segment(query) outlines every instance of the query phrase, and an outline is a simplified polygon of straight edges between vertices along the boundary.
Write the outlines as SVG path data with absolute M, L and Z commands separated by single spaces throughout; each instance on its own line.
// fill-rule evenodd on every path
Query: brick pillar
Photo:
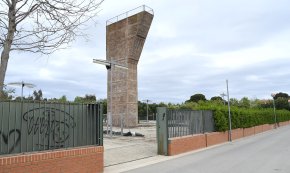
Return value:
M 113 78 L 112 87 L 113 95 L 112 102 L 113 108 L 112 114 L 113 126 L 120 126 L 121 117 L 123 117 L 124 122 L 124 126 L 129 127 L 133 127 L 137 125 L 138 115 L 138 110 L 137 69 L 137 65 L 153 18 L 153 14 L 146 11 L 141 12 L 126 18 L 110 24 L 106 28 L 106 56 L 107 60 L 111 60 L 122 65 L 126 65 L 128 68 L 128 70 L 115 67 L 112 68 Z M 110 109 L 110 76 L 111 71 L 108 71 L 108 82 L 107 86 L 108 105 L 107 112 L 111 112 Z

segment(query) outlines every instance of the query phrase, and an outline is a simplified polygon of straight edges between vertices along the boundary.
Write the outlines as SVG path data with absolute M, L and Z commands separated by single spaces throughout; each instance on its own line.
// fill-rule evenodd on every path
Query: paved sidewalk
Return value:
M 169 160 L 171 160 L 189 155 L 213 148 L 215 148 L 229 143 L 224 143 L 222 144 L 221 144 L 202 149 L 196 150 L 190 152 L 179 154 L 180 155 L 170 156 L 157 155 L 150 157 L 146 158 L 132 161 L 120 164 L 109 166 L 104 168 L 104 173 L 119 173 L 129 171 L 138 168 L 144 167 L 150 165 L 151 165 Z
M 115 136 L 111 137 L 105 134 L 104 135 L 104 164 L 105 168 L 108 167 L 126 163 L 146 158 L 151 158 L 149 157 L 157 156 L 157 150 L 156 131 L 156 127 L 155 122 L 142 122 L 138 127 L 134 128 L 129 128 L 131 129 L 126 128 L 122 131 L 125 133 L 129 132 L 136 132 L 145 135 L 144 137 L 124 136 Z M 113 127 L 113 131 L 117 131 L 120 132 L 120 128 L 116 127 Z M 106 127 L 103 129 L 106 130 Z
M 224 143 L 218 147 L 207 148 L 204 152 L 198 152 L 160 163 L 138 168 L 138 169 L 128 171 L 128 173 L 137 173 L 160 172 L 174 173 L 178 172 L 183 173 L 211 173 L 215 172 L 220 173 L 276 173 L 290 173 L 290 166 L 289 162 L 290 158 L 290 145 L 289 147 L 290 139 L 290 126 L 284 126 L 279 128 L 235 141 Z M 125 172 L 124 168 L 121 172 Z
M 114 166 L 105 167 L 104 172 L 105 173 L 115 173 L 131 171 L 131 170 L 139 168 L 143 169 L 142 167 L 148 166 L 152 167 L 156 167 L 156 163 L 164 162 L 164 163 L 161 164 L 165 164 L 165 162 L 164 161 L 174 160 L 178 158 L 182 158 L 185 156 L 190 158 L 193 153 L 195 159 L 199 160 L 201 157 L 197 156 L 200 155 L 217 150 L 221 148 L 227 148 L 231 149 L 232 148 L 236 145 L 238 145 L 246 143 L 252 144 L 254 142 L 253 141 L 270 138 L 269 137 L 269 136 L 273 136 L 277 138 L 282 138 L 278 140 L 270 140 L 267 144 L 279 141 L 282 141 L 289 138 L 282 137 L 278 137 L 281 132 L 285 133 L 289 133 L 290 126 L 286 126 L 281 128 L 280 128 L 255 135 L 239 139 L 232 142 L 228 142 L 208 147 L 209 148 L 204 148 L 181 154 L 173 156 L 164 156 L 158 155 L 150 157 L 143 159 L 133 161 L 121 164 L 113 165 Z M 155 169 L 148 171 L 148 170 L 144 172 L 150 172 L 155 171 L 160 172 L 160 170 Z M 234 150 L 235 152 L 239 152 L 240 148 L 241 147 L 237 147 L 239 148 Z M 272 172 L 280 171 L 276 169 Z M 163 168 L 161 172 L 166 171 Z M 263 143 L 264 146 L 267 143 Z M 253 149 L 256 151 L 257 149 L 258 148 Z M 275 149 L 279 151 L 279 148 Z M 210 158 L 212 158 L 212 155 L 210 155 Z M 181 168 L 179 171 L 183 172 L 182 171 Z M 280 152 L 274 152 L 277 153 L 282 153 Z M 176 170 L 172 172 L 177 172 Z M 202 151 L 206 151 L 207 152 L 202 152 Z M 241 158 L 239 157 L 234 157 L 237 158 Z M 270 148 L 274 148 L 276 147 L 272 147 Z M 247 159 L 250 157 L 246 157 Z M 189 163 L 192 164 L 192 162 Z M 224 153 L 226 152 L 221 152 Z

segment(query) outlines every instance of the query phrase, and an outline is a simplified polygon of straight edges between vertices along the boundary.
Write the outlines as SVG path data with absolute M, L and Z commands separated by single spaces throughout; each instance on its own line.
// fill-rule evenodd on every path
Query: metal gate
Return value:
M 167 110 L 168 118 L 168 130 L 169 138 L 176 137 L 184 136 L 188 135 L 204 133 L 209 132 L 213 132 L 214 130 L 214 123 L 212 113 L 212 111 L 200 110 Z
M 157 108 L 157 132 L 158 150 L 158 154 L 163 155 L 168 155 L 168 139 L 171 138 L 185 136 L 189 135 L 198 134 L 215 131 L 214 125 L 213 112 L 206 110 L 173 110 L 162 107 L 163 108 Z

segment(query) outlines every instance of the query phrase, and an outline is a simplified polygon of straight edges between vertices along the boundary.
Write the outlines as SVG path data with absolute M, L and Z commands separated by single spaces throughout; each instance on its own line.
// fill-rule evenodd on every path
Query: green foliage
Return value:
M 97 101 L 100 102 L 103 106 L 103 114 L 107 114 L 107 99 L 101 99 Z
M 288 99 L 289 97 L 290 96 L 286 93 L 280 92 L 276 94 L 275 94 L 274 98 L 275 100 L 281 97 L 282 98 Z
M 205 95 L 201 94 L 195 94 L 190 97 L 190 100 L 186 101 L 187 102 L 196 102 L 196 103 L 200 101 L 206 101 L 206 99 Z
M 96 103 L 96 97 L 97 96 L 93 95 L 86 94 L 85 97 L 76 96 L 74 100 L 75 103 L 87 103 L 85 104 L 90 103 Z
M 49 102 L 63 103 L 65 103 L 70 102 L 66 99 L 68 98 L 64 95 L 59 98 L 52 98 L 47 100 Z M 43 99 L 44 100 L 45 102 L 45 99 Z
M 259 99 L 255 98 L 253 99 L 251 99 L 250 102 L 250 108 L 262 108 L 260 104 L 261 103 Z
M 139 101 L 138 102 L 138 115 L 139 117 L 144 116 L 146 116 L 147 112 L 146 113 L 147 109 L 146 111 L 146 105 L 147 107 L 146 103 Z
M 239 106 L 239 100 L 235 98 L 230 98 L 230 105 L 233 106 Z
M 7 100 L 12 100 L 13 96 L 11 96 L 15 93 L 15 89 L 10 89 L 6 87 L 6 84 L 3 89 L 3 91 L 0 91 L 1 92 L 3 93 L 0 93 L 0 99 Z
M 232 123 L 232 127 L 233 129 L 238 128 L 246 128 L 264 124 L 273 124 L 274 122 L 274 116 L 273 109 L 254 109 L 236 108 L 232 108 L 231 111 Z M 290 120 L 290 112 L 285 110 L 278 110 L 276 111 L 277 117 L 277 122 L 287 121 Z M 215 120 L 221 118 L 221 115 L 219 115 L 221 111 L 214 110 L 214 114 Z M 223 119 L 227 119 L 228 115 L 228 111 L 223 110 L 222 113 L 224 118 L 218 121 L 220 121 L 224 122 L 224 120 Z M 226 121 L 223 126 L 219 125 L 217 128 L 218 131 L 224 131 L 224 126 L 228 126 Z M 216 115 L 217 113 L 218 111 L 218 115 Z
M 218 96 L 215 96 L 210 99 L 212 101 L 223 101 L 222 97 Z
M 171 109 L 175 109 L 175 108 L 179 107 L 179 105 L 175 105 L 171 103 L 166 104 L 162 102 L 158 103 L 159 104 L 155 103 L 149 103 L 148 106 L 148 113 L 149 119 L 155 118 L 156 117 L 152 115 L 154 114 L 155 116 L 157 112 L 157 107 L 167 107 Z M 140 119 L 142 120 L 146 119 L 147 115 L 147 103 L 145 102 L 138 101 L 138 117 L 140 121 Z
M 26 101 L 33 101 L 33 97 L 32 96 L 24 97 L 23 98 L 20 96 L 17 97 L 13 100 L 18 101 L 23 101 L 21 100 Z
M 158 104 L 154 103 L 148 105 L 149 107 L 150 112 L 155 113 L 157 112 L 157 107 L 163 106 L 161 107 L 166 107 L 166 104 L 165 106 L 163 105 Z
M 289 108 L 288 99 L 289 98 L 279 97 L 276 99 L 275 100 L 275 104 L 277 109 L 283 109 L 290 110 Z
M 246 128 L 264 124 L 274 124 L 275 120 L 273 108 L 246 108 L 239 106 L 231 106 L 232 129 L 241 128 Z M 218 131 L 224 131 L 228 130 L 228 109 L 227 105 L 222 105 L 224 104 L 214 101 L 203 102 L 195 103 L 191 102 L 180 105 L 177 109 L 181 109 L 202 110 L 211 110 L 213 111 L 216 129 Z M 277 118 L 277 122 L 281 122 L 290 120 L 290 111 L 284 110 L 277 110 L 276 112 Z
M 68 102 L 67 99 L 68 98 L 64 95 L 59 98 L 59 102 L 64 103 Z
M 239 107 L 246 108 L 250 108 L 251 103 L 249 99 L 247 97 L 243 97 L 239 102 Z
M 257 108 L 273 108 L 273 101 L 271 100 L 260 100 L 259 102 L 258 100 L 258 104 Z
M 228 130 L 228 121 L 226 117 L 224 116 L 224 112 L 221 111 L 221 110 L 217 110 L 214 112 L 214 116 L 215 128 L 219 131 L 224 131 Z

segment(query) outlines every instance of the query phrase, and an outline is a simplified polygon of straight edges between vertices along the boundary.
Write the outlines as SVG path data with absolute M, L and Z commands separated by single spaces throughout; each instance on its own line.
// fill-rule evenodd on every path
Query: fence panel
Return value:
M 51 150 L 61 148 L 75 147 L 89 145 L 102 145 L 102 108 L 100 104 L 83 104 L 61 103 L 37 102 L 26 102 L 4 101 L 0 101 L 0 154 L 8 154 L 46 150 Z
M 168 132 L 169 138 L 183 136 L 208 132 L 212 132 L 215 130 L 214 127 L 214 122 L 213 115 L 212 111 L 196 110 L 167 110 L 168 120 Z
M 206 132 L 211 132 L 215 131 L 215 125 L 213 116 L 213 112 L 208 110 L 203 110 L 203 117 L 204 121 L 203 125 L 204 125 L 203 131 Z

